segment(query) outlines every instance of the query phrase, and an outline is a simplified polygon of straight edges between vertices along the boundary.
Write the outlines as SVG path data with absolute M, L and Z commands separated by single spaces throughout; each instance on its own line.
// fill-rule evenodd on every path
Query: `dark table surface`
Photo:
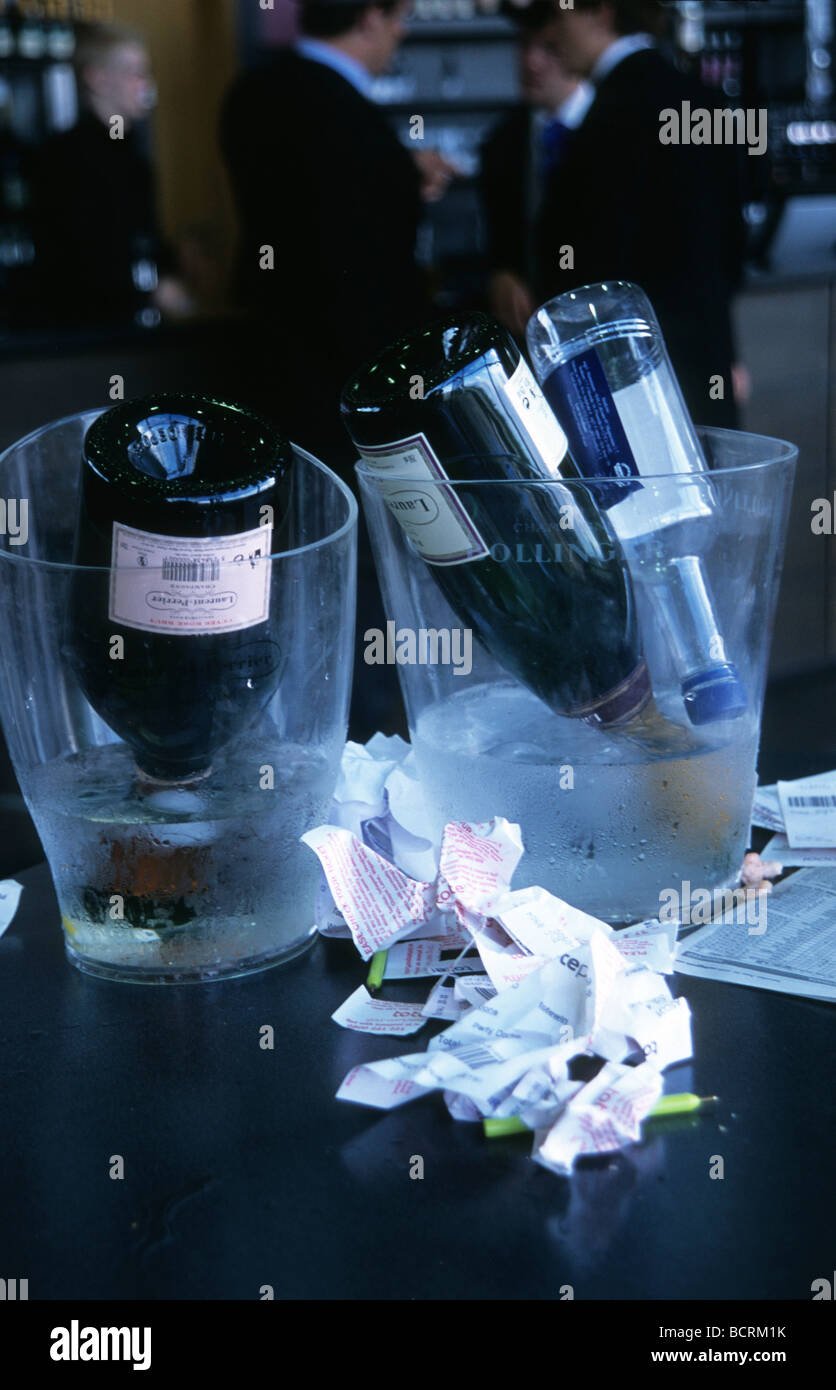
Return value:
M 693 1007 L 694 1061 L 666 1073 L 666 1089 L 719 1094 L 720 1111 L 611 1157 L 585 1161 L 570 1181 L 532 1164 L 526 1137 L 486 1142 L 479 1126 L 452 1121 L 437 1094 L 387 1114 L 334 1100 L 341 1078 L 357 1062 L 417 1049 L 416 1039 L 388 1040 L 340 1030 L 329 1015 L 363 978 L 365 969 L 349 943 L 320 941 L 304 959 L 250 978 L 211 985 L 160 988 L 111 984 L 85 976 L 65 962 L 56 905 L 45 866 L 21 874 L 25 887 L 18 916 L 2 941 L 3 1130 L 12 1150 L 3 1157 L 1 1268 L 29 1280 L 29 1298 L 258 1298 L 261 1285 L 272 1284 L 276 1298 L 553 1297 L 568 1283 L 578 1298 L 809 1298 L 811 1281 L 833 1271 L 833 1088 L 827 1083 L 836 1019 L 832 1006 L 709 981 L 674 977 Z M 260 1048 L 260 1026 L 275 1027 L 275 1050 Z M 124 1157 L 124 1180 L 109 1178 L 112 1155 Z M 423 1157 L 424 1179 L 408 1176 L 415 1155 Z M 723 1158 L 723 1179 L 709 1175 L 717 1155 Z
M 155 988 L 102 982 L 79 973 L 64 958 L 58 912 L 47 869 L 42 864 L 17 876 L 25 886 L 17 917 L 0 942 L 0 1172 L 0 1276 L 29 1279 L 29 1298 L 258 1299 L 267 1284 L 278 1298 L 555 1298 L 570 1284 L 576 1299 L 811 1299 L 811 1282 L 834 1271 L 833 1096 L 834 1006 L 748 988 L 675 976 L 674 990 L 688 998 L 693 1013 L 694 1061 L 666 1072 L 665 1089 L 721 1096 L 718 1112 L 654 1133 L 620 1154 L 583 1160 L 570 1180 L 532 1164 L 527 1137 L 486 1142 L 479 1126 L 451 1120 L 438 1093 L 387 1113 L 335 1100 L 335 1092 L 351 1065 L 420 1048 L 417 1038 L 387 1040 L 341 1030 L 329 1016 L 366 975 L 351 943 L 318 941 L 305 957 L 257 976 L 210 985 Z M 808 681 L 805 718 L 791 684 L 769 694 L 760 780 L 832 768 L 832 678 L 816 691 Z M 259 1046 L 264 1024 L 276 1030 L 273 1051 Z M 109 1177 L 115 1154 L 125 1161 L 122 1180 Z M 409 1177 L 420 1154 L 424 1177 Z

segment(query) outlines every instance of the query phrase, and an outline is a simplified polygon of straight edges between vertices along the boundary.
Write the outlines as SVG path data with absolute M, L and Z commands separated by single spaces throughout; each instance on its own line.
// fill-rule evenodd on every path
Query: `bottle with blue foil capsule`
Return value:
M 651 303 L 640 287 L 620 280 L 582 287 L 554 298 L 535 312 L 527 326 L 527 342 L 533 366 L 544 393 L 568 437 L 575 463 L 584 476 L 613 481 L 593 483 L 592 492 L 623 546 L 633 577 L 643 585 L 674 664 L 688 717 L 695 726 L 737 718 L 747 709 L 747 696 L 740 674 L 728 655 L 698 548 L 716 507 L 704 454 L 683 400 Z M 663 541 L 676 527 L 676 555 Z

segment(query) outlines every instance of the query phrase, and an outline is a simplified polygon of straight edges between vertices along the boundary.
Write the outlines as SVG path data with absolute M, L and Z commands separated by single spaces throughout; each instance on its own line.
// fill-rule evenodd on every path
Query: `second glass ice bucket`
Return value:
M 706 430 L 700 432 L 710 472 L 649 477 L 640 483 L 660 524 L 620 554 L 634 612 L 638 662 L 648 672 L 653 695 L 637 719 L 627 699 L 607 702 L 604 721 L 590 714 L 589 690 L 581 690 L 571 717 L 547 697 L 553 683 L 565 701 L 574 649 L 589 643 L 598 622 L 595 596 L 572 584 L 571 550 L 560 536 L 526 535 L 519 490 L 556 488 L 588 509 L 597 489 L 612 491 L 613 479 L 500 481 L 472 455 L 449 470 L 452 481 L 384 477 L 363 461 L 356 469 L 389 619 L 387 634 L 366 633 L 366 659 L 396 662 L 425 802 L 436 842 L 447 821 L 484 821 L 497 814 L 521 825 L 525 852 L 511 886 L 538 885 L 612 925 L 657 916 L 664 889 L 723 889 L 737 883 L 749 836 L 764 688 L 797 449 L 784 441 L 732 431 Z M 496 564 L 501 584 L 525 582 L 534 620 L 519 630 L 518 643 L 537 644 L 537 614 L 548 614 L 549 652 L 533 684 L 524 678 L 531 661 L 514 662 L 512 632 L 487 650 L 456 603 L 456 587 L 421 557 L 416 520 L 443 515 L 471 546 L 468 517 L 492 516 L 491 542 L 479 564 Z M 725 683 L 688 674 L 695 617 L 680 606 L 693 599 L 695 586 L 703 592 L 718 635 L 697 632 L 716 668 L 733 674 Z M 411 540 L 396 516 L 405 507 L 410 511 Z M 574 614 L 564 625 L 560 605 L 568 594 Z M 561 567 L 561 584 L 552 589 L 553 566 Z
M 357 505 L 349 489 L 329 469 L 297 447 L 293 451 L 281 552 L 242 563 L 263 568 L 268 618 L 247 629 L 222 669 L 221 692 L 211 712 L 198 675 L 185 689 L 165 689 L 183 725 L 203 719 L 239 729 L 213 754 L 210 770 L 190 785 L 158 784 L 138 777 L 133 752 L 102 719 L 82 692 L 74 646 L 79 612 L 106 610 L 111 570 L 72 564 L 83 440 L 98 411 L 56 422 L 17 443 L 0 458 L 0 495 L 24 524 L 0 537 L 0 695 L 3 724 L 16 775 L 49 861 L 62 916 L 68 957 L 88 974 L 141 983 L 179 983 L 246 974 L 294 956 L 312 940 L 319 867 L 298 837 L 327 818 L 346 733 L 354 629 Z M 172 576 L 164 568 L 143 570 L 150 599 L 164 601 Z M 218 649 L 192 665 L 211 682 Z M 235 588 L 232 560 L 220 577 Z

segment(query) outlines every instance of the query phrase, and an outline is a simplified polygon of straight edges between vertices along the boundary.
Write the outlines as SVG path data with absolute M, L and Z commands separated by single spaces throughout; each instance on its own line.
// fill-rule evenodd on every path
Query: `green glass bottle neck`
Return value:
M 509 333 L 496 321 L 481 313 L 449 317 L 399 340 L 353 377 L 343 393 L 343 411 L 348 414 L 402 406 L 406 408 L 426 398 L 493 352 L 510 373 L 518 363 L 521 355 Z

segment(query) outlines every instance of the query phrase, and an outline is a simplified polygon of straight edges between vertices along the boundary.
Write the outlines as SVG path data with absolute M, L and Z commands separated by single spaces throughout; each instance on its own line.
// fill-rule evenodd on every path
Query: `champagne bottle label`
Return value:
M 425 561 L 438 565 L 460 564 L 488 557 L 489 550 L 456 493 L 456 488 L 439 486 L 450 479 L 423 433 L 381 446 L 364 446 L 359 452 L 368 465 L 379 475 L 379 488 L 389 509 Z M 433 484 L 424 488 L 416 480 L 424 477 Z
M 239 631 L 266 621 L 269 616 L 271 565 L 266 559 L 272 548 L 272 524 L 234 535 L 200 538 L 185 538 L 149 533 L 114 521 L 109 602 L 109 620 L 139 630 L 185 636 Z
M 512 375 L 503 382 L 503 388 L 509 403 L 531 439 L 536 452 L 542 459 L 550 475 L 556 478 L 561 477 L 560 467 L 568 448 L 568 440 L 539 385 L 533 376 L 525 361 L 522 357 Z

